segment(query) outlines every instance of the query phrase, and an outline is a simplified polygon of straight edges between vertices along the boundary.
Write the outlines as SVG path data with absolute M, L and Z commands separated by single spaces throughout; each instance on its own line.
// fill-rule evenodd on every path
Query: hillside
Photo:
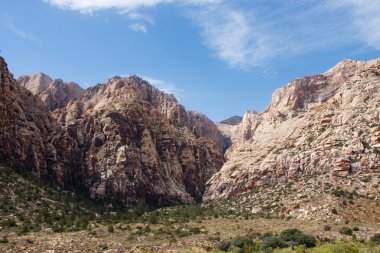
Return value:
M 224 202 L 218 202 L 213 205 L 201 205 L 181 206 L 149 210 L 148 206 L 141 205 L 132 209 L 127 209 L 117 206 L 115 202 L 113 207 L 105 207 L 103 203 L 90 201 L 87 197 L 77 192 L 62 190 L 53 185 L 49 185 L 39 180 L 30 173 L 0 164 L 0 233 L 0 252 L 45 252 L 49 251 L 62 252 L 148 252 L 204 252 L 224 246 L 228 242 L 235 241 L 243 235 L 244 240 L 253 241 L 259 246 L 266 236 L 279 235 L 281 231 L 291 228 L 296 228 L 313 235 L 321 242 L 337 239 L 349 240 L 353 239 L 366 241 L 374 235 L 380 228 L 377 222 L 365 223 L 355 221 L 345 222 L 338 222 L 327 219 L 318 221 L 312 219 L 306 223 L 297 219 L 283 219 L 271 214 L 253 214 L 251 210 L 247 211 L 232 208 L 237 208 L 236 204 L 242 201 L 238 198 L 232 198 Z M 340 233 L 342 228 L 355 228 L 352 236 Z M 359 244 L 354 247 L 371 248 L 370 244 Z M 323 247 L 339 247 L 332 245 L 323 245 Z M 229 210 L 222 205 L 228 205 Z

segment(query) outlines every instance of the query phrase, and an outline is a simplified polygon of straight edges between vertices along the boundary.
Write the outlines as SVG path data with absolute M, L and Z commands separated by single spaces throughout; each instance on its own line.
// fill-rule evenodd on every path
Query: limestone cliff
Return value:
M 219 197 L 233 195 L 249 191 L 255 187 L 274 184 L 286 181 L 295 181 L 302 178 L 324 174 L 330 175 L 331 179 L 337 181 L 349 175 L 354 175 L 364 173 L 379 173 L 380 163 L 380 60 L 366 61 L 347 60 L 340 63 L 335 67 L 321 75 L 299 78 L 274 92 L 271 103 L 263 113 L 247 112 L 238 128 L 237 138 L 227 152 L 228 160 L 221 170 L 210 179 L 203 199 L 207 201 Z

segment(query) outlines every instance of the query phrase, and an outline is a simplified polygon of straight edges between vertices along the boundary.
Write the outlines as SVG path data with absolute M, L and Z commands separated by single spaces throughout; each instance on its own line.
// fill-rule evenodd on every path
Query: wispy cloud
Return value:
M 166 93 L 175 95 L 179 100 L 183 95 L 184 90 L 182 89 L 178 89 L 173 83 L 165 81 L 151 77 L 147 76 L 142 76 L 143 79 L 147 81 L 154 86 L 160 90 L 165 92 Z
M 268 58 L 277 53 L 278 49 L 272 44 L 273 40 L 271 34 L 261 28 L 253 22 L 253 14 L 247 11 L 223 4 L 219 4 L 196 10 L 191 12 L 191 16 L 202 31 L 202 35 L 205 43 L 214 53 L 216 57 L 227 63 L 232 67 L 239 67 L 243 68 L 255 65 L 261 61 Z
M 199 5 L 219 2 L 222 0 L 106 0 L 108 1 L 102 0 L 43 0 L 46 2 L 54 6 L 61 8 L 68 9 L 85 13 L 89 13 L 100 10 L 105 9 L 116 9 L 126 11 L 132 11 L 141 8 L 153 7 L 159 4 L 166 4 L 173 3 L 189 5 Z
M 129 24 L 129 28 L 134 31 L 136 32 L 147 33 L 147 29 L 145 25 L 141 23 L 135 23 L 130 25 Z
M 328 6 L 333 8 L 331 9 L 336 9 L 349 15 L 350 18 L 355 31 L 357 31 L 357 38 L 365 41 L 367 45 L 376 49 L 380 51 L 380 1 L 366 0 L 333 0 L 325 4 Z
M 88 13 L 103 9 L 115 9 L 120 13 L 126 14 L 129 19 L 134 21 L 129 27 L 134 31 L 146 33 L 149 25 L 155 24 L 154 18 L 147 14 L 149 8 L 162 4 L 174 4 L 186 10 L 185 12 L 200 30 L 204 43 L 210 50 L 214 56 L 231 67 L 245 69 L 252 67 L 265 65 L 278 57 L 292 57 L 311 52 L 332 50 L 347 47 L 354 45 L 380 50 L 380 1 L 370 0 L 314 0 L 300 1 L 296 0 L 280 1 L 276 0 L 256 1 L 241 0 L 237 1 L 216 0 L 101 0 L 43 0 L 57 7 Z
M 147 22 L 152 25 L 156 24 L 155 23 L 155 21 L 153 17 L 152 16 L 145 13 L 138 12 L 134 11 L 130 12 L 126 12 L 128 13 L 121 12 L 121 14 L 127 14 L 128 18 L 132 20 L 143 21 Z
M 3 22 L 5 26 L 15 34 L 21 38 L 24 39 L 28 40 L 37 44 L 42 44 L 41 40 L 35 35 L 32 33 L 25 30 L 21 28 L 17 25 L 16 24 L 15 20 L 12 16 L 8 15 L 3 15 Z

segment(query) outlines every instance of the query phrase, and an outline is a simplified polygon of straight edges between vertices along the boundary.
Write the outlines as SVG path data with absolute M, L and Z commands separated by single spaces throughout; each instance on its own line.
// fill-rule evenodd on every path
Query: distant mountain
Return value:
M 238 116 L 233 116 L 220 122 L 219 123 L 231 125 L 236 125 L 240 124 L 243 118 L 244 117 Z

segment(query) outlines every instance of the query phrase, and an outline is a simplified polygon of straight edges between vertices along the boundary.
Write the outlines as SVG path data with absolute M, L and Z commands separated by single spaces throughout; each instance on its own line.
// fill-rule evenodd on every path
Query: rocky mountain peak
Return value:
M 308 107 L 325 101 L 334 96 L 341 85 L 355 75 L 372 65 L 377 60 L 367 61 L 344 60 L 323 74 L 304 77 L 295 79 L 283 87 L 274 91 L 270 105 L 266 108 L 265 112 L 270 112 L 272 117 L 276 120 L 280 120 L 298 115 L 298 111 L 308 110 Z
M 39 95 L 41 99 L 47 106 L 50 111 L 54 111 L 56 109 L 64 108 L 68 103 L 69 101 L 74 100 L 80 100 L 83 95 L 84 95 L 85 91 L 76 83 L 72 82 L 66 83 L 61 79 L 56 79 L 51 83 L 50 83 L 48 87 Z
M 186 203 L 193 203 L 201 200 L 207 180 L 220 169 L 224 161 L 222 146 L 217 139 L 212 139 L 218 132 L 215 125 L 205 116 L 194 116 L 198 120 L 192 121 L 192 113 L 186 111 L 173 96 L 160 91 L 138 77 L 122 78 L 114 77 L 107 82 L 83 91 L 76 83 L 67 83 L 59 79 L 55 80 L 37 97 L 16 81 L 8 71 L 5 61 L 1 57 L 0 62 L 1 77 L 0 108 L 0 144 L 0 160 L 31 170 L 38 176 L 66 188 L 80 187 L 86 190 L 91 197 L 105 201 L 118 201 L 128 206 L 143 202 L 154 205 L 164 205 Z
M 380 91 L 380 59 L 369 61 L 360 61 L 346 60 L 323 74 L 296 79 L 273 93 L 271 103 L 263 113 L 246 112 L 238 129 L 237 137 L 225 154 L 228 160 L 223 167 L 209 182 L 204 198 L 206 200 L 223 196 L 233 195 L 248 191 L 256 187 L 275 184 L 290 180 L 297 180 L 304 177 L 317 177 L 322 174 L 329 174 L 333 184 L 339 184 L 339 178 L 345 178 L 350 175 L 358 176 L 375 173 L 380 164 L 379 147 L 380 140 L 379 119 L 380 99 L 378 95 Z
M 43 73 L 35 73 L 37 74 L 30 75 L 26 75 L 20 76 L 17 80 L 20 85 L 26 88 L 32 92 L 33 94 L 38 95 L 40 94 L 47 89 L 49 85 L 53 82 L 53 79 L 49 76 Z

